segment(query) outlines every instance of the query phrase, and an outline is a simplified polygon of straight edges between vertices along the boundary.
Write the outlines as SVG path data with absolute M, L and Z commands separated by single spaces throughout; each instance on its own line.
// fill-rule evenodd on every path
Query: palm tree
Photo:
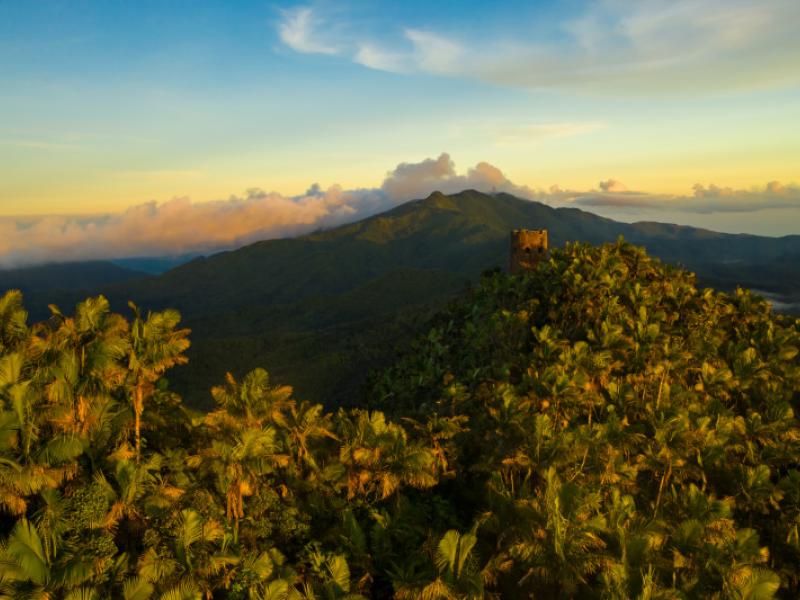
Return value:
M 28 329 L 26 323 L 28 315 L 22 304 L 23 298 L 20 290 L 9 290 L 0 297 L 0 356 L 14 351 L 28 336 Z
M 13 515 L 23 515 L 27 510 L 29 498 L 44 489 L 54 488 L 74 473 L 74 466 L 70 464 L 76 452 L 80 453 L 80 444 L 76 445 L 55 437 L 42 436 L 41 429 L 47 425 L 41 413 L 40 394 L 32 381 L 23 378 L 23 372 L 30 370 L 29 360 L 22 352 L 13 352 L 0 357 L 0 403 L 3 407 L 0 411 L 0 504 Z
M 91 598 L 95 591 L 91 583 L 94 574 L 91 569 L 81 565 L 81 556 L 71 556 L 56 563 L 53 556 L 48 552 L 35 525 L 23 517 L 15 525 L 5 543 L 0 550 L 0 594 L 5 593 L 7 598 L 35 598 L 46 600 L 62 593 L 67 598 Z
M 322 406 L 318 404 L 311 404 L 304 401 L 298 405 L 293 403 L 278 426 L 285 436 L 288 451 L 292 454 L 296 468 L 301 469 L 303 464 L 316 473 L 320 468 L 315 455 L 315 446 L 314 441 L 325 439 L 339 441 L 332 431 L 332 423 L 329 415 L 325 415 Z
M 310 572 L 298 589 L 294 589 L 289 593 L 289 598 L 298 598 L 298 600 L 315 600 L 319 598 L 327 600 L 365 600 L 364 596 L 351 590 L 351 574 L 346 558 L 342 555 L 315 550 L 310 553 L 309 560 L 311 568 Z
M 438 466 L 436 458 L 432 450 L 420 443 L 409 440 L 406 431 L 399 425 L 387 422 L 383 413 L 358 410 L 347 413 L 340 410 L 335 421 L 337 437 L 341 440 L 340 461 L 345 470 L 348 500 L 358 495 L 370 498 L 385 499 L 394 493 L 402 483 L 419 488 L 430 488 L 438 482 Z
M 64 434 L 86 437 L 99 423 L 99 416 L 107 410 L 114 393 L 124 381 L 126 374 L 120 360 L 128 350 L 128 324 L 121 316 L 110 313 L 109 302 L 102 296 L 77 304 L 74 317 L 64 316 L 55 305 L 50 307 L 53 314 L 51 324 L 37 329 L 31 343 L 33 358 L 41 367 L 34 377 L 36 384 L 42 386 L 49 401 L 49 422 L 55 430 Z
M 109 481 L 103 472 L 95 473 L 94 480 L 104 491 L 110 505 L 103 521 L 103 527 L 115 532 L 118 544 L 129 551 L 140 546 L 140 540 L 147 527 L 147 518 L 153 507 L 153 497 L 158 491 L 158 481 L 163 463 L 162 457 L 157 454 L 151 454 L 146 461 L 138 463 L 123 457 L 112 463 L 113 471 Z M 181 496 L 180 491 L 176 496 Z
M 45 588 L 51 581 L 51 564 L 47 557 L 43 543 L 34 525 L 23 518 L 17 522 L 0 553 L 0 578 L 9 591 L 27 587 L 44 592 Z
M 515 579 L 514 588 L 518 590 L 540 591 L 555 597 L 569 597 L 575 594 L 610 562 L 605 550 L 606 524 L 599 509 L 600 497 L 572 483 L 562 483 L 551 466 L 544 474 L 542 485 L 511 495 L 495 498 L 497 518 L 491 521 L 498 534 L 497 544 L 501 553 L 508 557 Z
M 211 392 L 220 409 L 207 415 L 205 421 L 207 425 L 218 428 L 238 429 L 242 426 L 259 428 L 270 424 L 280 433 L 287 450 L 291 453 L 297 468 L 304 464 L 313 470 L 319 469 L 314 457 L 312 441 L 323 438 L 337 440 L 331 429 L 330 417 L 324 414 L 322 405 L 302 402 L 298 405 L 292 398 L 292 387 L 271 385 L 267 371 L 257 368 L 247 374 L 240 384 L 229 372 L 226 376 L 226 385 L 214 387 Z
M 229 541 L 221 524 L 213 519 L 205 518 L 194 509 L 185 509 L 175 516 L 175 524 L 170 531 L 164 531 L 162 537 L 165 544 L 159 548 L 149 547 L 138 560 L 138 577 L 154 586 L 162 592 L 160 597 L 169 600 L 212 598 L 213 589 L 225 589 L 229 570 L 239 563 L 240 558 L 225 551 Z
M 288 386 L 271 386 L 267 370 L 256 368 L 245 376 L 240 384 L 231 373 L 226 373 L 226 384 L 222 386 L 215 386 L 211 391 L 219 409 L 225 412 L 218 415 L 232 417 L 248 426 L 260 426 L 267 423 L 278 424 L 284 421 L 286 411 L 293 406 L 295 402 L 291 399 L 292 388 Z
M 400 600 L 476 600 L 486 598 L 483 575 L 477 568 L 475 558 L 472 554 L 477 538 L 474 533 L 461 534 L 455 530 L 450 530 L 439 540 L 435 553 L 435 563 L 438 575 L 433 581 L 424 585 L 401 587 L 395 595 Z
M 211 446 L 201 451 L 202 463 L 214 478 L 221 493 L 225 494 L 226 516 L 228 520 L 234 520 L 237 528 L 239 519 L 244 518 L 244 497 L 252 494 L 261 476 L 273 471 L 275 466 L 286 466 L 289 457 L 278 453 L 279 447 L 276 441 L 276 431 L 269 427 L 263 429 L 248 428 L 235 432 L 217 430 Z
M 128 363 L 128 387 L 135 418 L 135 447 L 137 463 L 141 457 L 141 418 L 145 403 L 155 388 L 155 384 L 168 368 L 188 362 L 184 352 L 189 348 L 188 329 L 176 329 L 181 319 L 180 314 L 174 310 L 166 310 L 162 312 L 148 312 L 147 317 L 143 318 L 137 306 L 132 301 L 129 305 L 135 315 L 130 327 Z

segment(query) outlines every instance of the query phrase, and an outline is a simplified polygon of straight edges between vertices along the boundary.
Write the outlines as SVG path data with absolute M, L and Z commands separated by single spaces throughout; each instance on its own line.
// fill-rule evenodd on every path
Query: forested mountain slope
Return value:
M 86 261 L 70 263 L 57 263 L 38 266 L 0 270 L 0 290 L 17 289 L 29 294 L 44 292 L 42 298 L 57 291 L 93 290 L 107 285 L 144 277 L 146 273 L 133 268 L 117 265 L 107 261 Z
M 694 264 L 716 263 L 744 265 L 774 261 L 788 255 L 800 255 L 800 235 L 780 238 L 724 234 L 695 228 L 655 223 L 624 224 L 576 209 L 558 209 L 505 194 L 489 195 L 469 190 L 449 197 L 437 192 L 423 200 L 407 203 L 389 212 L 332 230 L 291 239 L 270 240 L 189 262 L 159 277 L 118 288 L 117 294 L 135 296 L 139 302 L 177 306 L 188 315 L 213 314 L 256 305 L 276 305 L 299 302 L 308 298 L 343 293 L 398 267 L 444 271 L 471 278 L 485 268 L 508 263 L 508 232 L 515 228 L 547 228 L 552 246 L 562 246 L 566 241 L 607 242 L 622 236 L 666 261 Z
M 723 234 L 694 228 L 654 223 L 624 224 L 576 209 L 558 209 L 505 194 L 488 195 L 469 190 L 449 196 L 437 193 L 360 222 L 293 239 L 269 240 L 192 261 L 161 275 L 70 294 L 28 296 L 33 315 L 43 317 L 50 302 L 69 307 L 88 293 L 103 291 L 116 310 L 124 308 L 128 300 L 152 309 L 174 307 L 180 310 L 194 334 L 189 366 L 176 370 L 174 378 L 191 402 L 211 402 L 206 389 L 223 375 L 231 358 L 241 374 L 258 365 L 267 365 L 278 378 L 291 383 L 310 398 L 345 404 L 355 398 L 369 368 L 389 363 L 396 347 L 417 330 L 427 312 L 464 288 L 487 268 L 507 266 L 511 228 L 547 228 L 553 248 L 572 240 L 599 243 L 615 240 L 621 235 L 667 261 L 697 269 L 702 280 L 726 290 L 739 284 L 788 296 L 800 292 L 800 275 L 791 256 L 800 256 L 800 235 L 781 238 Z
M 521 276 L 491 270 L 431 320 L 431 326 L 376 383 L 365 407 L 331 410 L 307 402 L 264 370 L 222 378 L 212 391 L 215 406 L 208 414 L 189 411 L 167 381 L 172 368 L 184 361 L 189 338 L 176 311 L 112 313 L 104 297 L 89 298 L 70 311 L 30 327 L 18 291 L 0 297 L 0 598 L 51 598 L 61 600 L 339 599 L 462 600 L 513 598 L 766 600 L 800 595 L 800 360 L 800 320 L 772 313 L 768 303 L 747 291 L 726 294 L 696 287 L 694 275 L 651 258 L 640 248 L 620 241 L 600 246 L 570 244 Z

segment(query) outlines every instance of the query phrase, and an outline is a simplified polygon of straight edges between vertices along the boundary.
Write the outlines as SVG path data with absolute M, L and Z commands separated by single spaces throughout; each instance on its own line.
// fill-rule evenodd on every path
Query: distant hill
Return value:
M 132 268 L 116 265 L 108 261 L 88 261 L 82 262 L 51 264 L 22 268 L 0 270 L 0 291 L 12 288 L 19 289 L 27 294 L 43 292 L 78 290 L 94 290 L 101 286 L 128 281 L 146 276 L 146 273 Z
M 153 257 L 133 257 L 118 259 L 112 259 L 112 263 L 119 266 L 153 275 L 158 275 L 201 256 L 202 255 L 194 253 L 175 256 Z
M 695 228 L 649 222 L 625 224 L 576 209 L 553 207 L 503 194 L 489 195 L 470 190 L 448 196 L 437 193 L 359 222 L 299 238 L 262 241 L 240 249 L 190 261 L 160 275 L 121 281 L 96 288 L 110 298 L 115 309 L 125 311 L 128 298 L 147 308 L 177 307 L 193 331 L 189 366 L 174 370 L 175 384 L 195 405 L 210 401 L 207 388 L 223 379 L 224 369 L 236 365 L 240 375 L 257 366 L 266 366 L 277 380 L 294 385 L 302 396 L 335 404 L 353 401 L 369 367 L 385 365 L 430 311 L 445 302 L 486 269 L 508 265 L 509 230 L 516 228 L 547 228 L 553 247 L 572 241 L 603 243 L 623 237 L 662 259 L 697 271 L 702 281 L 726 290 L 741 284 L 767 292 L 789 305 L 800 295 L 800 274 L 792 257 L 800 255 L 800 235 L 777 238 L 719 233 Z M 81 296 L 36 294 L 25 303 L 39 312 L 53 301 L 65 308 Z

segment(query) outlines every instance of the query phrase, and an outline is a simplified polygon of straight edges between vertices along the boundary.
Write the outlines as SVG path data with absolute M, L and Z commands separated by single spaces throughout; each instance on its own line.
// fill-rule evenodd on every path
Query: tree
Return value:
M 148 312 L 147 317 L 143 318 L 138 307 L 132 301 L 129 305 L 135 315 L 130 328 L 130 342 L 127 368 L 128 372 L 128 385 L 135 418 L 135 446 L 137 463 L 141 457 L 141 418 L 145 403 L 153 392 L 156 383 L 170 367 L 188 362 L 184 354 L 190 344 L 188 339 L 189 329 L 176 329 L 181 319 L 180 314 L 174 310 L 166 310 L 162 312 Z
M 8 354 L 18 349 L 19 345 L 28 339 L 27 319 L 27 313 L 22 305 L 23 298 L 20 290 L 9 290 L 0 297 L 0 355 Z
M 184 361 L 188 340 L 175 312 L 141 314 L 135 306 L 132 324 L 112 313 L 105 298 L 89 298 L 69 317 L 54 307 L 51 320 L 27 328 L 19 294 L 5 294 L 0 310 L 0 598 L 168 600 L 226 598 L 232 600 L 371 597 L 432 598 L 531 597 L 628 599 L 706 598 L 751 600 L 800 595 L 800 424 L 797 417 L 800 389 L 800 320 L 773 315 L 767 302 L 744 290 L 729 295 L 698 289 L 692 275 L 651 260 L 642 250 L 622 242 L 599 247 L 570 245 L 520 277 L 489 272 L 475 288 L 434 317 L 429 331 L 396 366 L 379 378 L 374 403 L 365 408 L 331 410 L 293 398 L 291 387 L 274 384 L 261 368 L 211 390 L 218 408 L 204 416 L 185 409 L 163 375 Z

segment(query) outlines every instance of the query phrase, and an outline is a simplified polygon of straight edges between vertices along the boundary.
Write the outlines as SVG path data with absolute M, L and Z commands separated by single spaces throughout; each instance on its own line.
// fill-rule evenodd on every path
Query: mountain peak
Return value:
M 209 355 L 245 353 L 252 365 L 265 364 L 274 367 L 276 374 L 297 385 L 309 378 L 295 374 L 322 370 L 347 345 L 353 345 L 356 338 L 338 337 L 332 327 L 361 331 L 361 321 L 384 322 L 394 311 L 441 300 L 461 289 L 465 280 L 475 280 L 483 270 L 509 264 L 509 231 L 516 229 L 547 229 L 551 248 L 559 248 L 567 241 L 598 243 L 617 240 L 620 235 L 663 259 L 696 268 L 702 279 L 715 286 L 731 288 L 739 284 L 784 295 L 797 289 L 798 275 L 793 258 L 800 254 L 800 237 L 782 239 L 715 234 L 671 225 L 621 223 L 576 209 L 559 209 L 506 194 L 484 194 L 472 189 L 449 195 L 439 191 L 362 221 L 294 239 L 269 240 L 188 263 L 162 275 L 119 283 L 101 290 L 119 310 L 131 299 L 141 306 L 156 309 L 175 307 L 181 311 L 194 334 L 192 361 L 183 382 L 200 397 L 207 398 L 207 387 L 225 375 L 208 368 Z M 355 372 L 337 372 L 336 379 L 321 383 L 315 394 L 338 395 L 360 377 Z M 66 306 L 73 302 L 49 292 L 45 300 Z M 46 303 L 40 302 L 39 314 L 47 317 Z M 320 345 L 323 334 L 331 345 Z
M 426 202 L 436 202 L 442 199 L 446 199 L 448 197 L 444 193 L 438 190 L 434 190 L 436 191 L 431 192 L 428 197 L 423 200 Z

